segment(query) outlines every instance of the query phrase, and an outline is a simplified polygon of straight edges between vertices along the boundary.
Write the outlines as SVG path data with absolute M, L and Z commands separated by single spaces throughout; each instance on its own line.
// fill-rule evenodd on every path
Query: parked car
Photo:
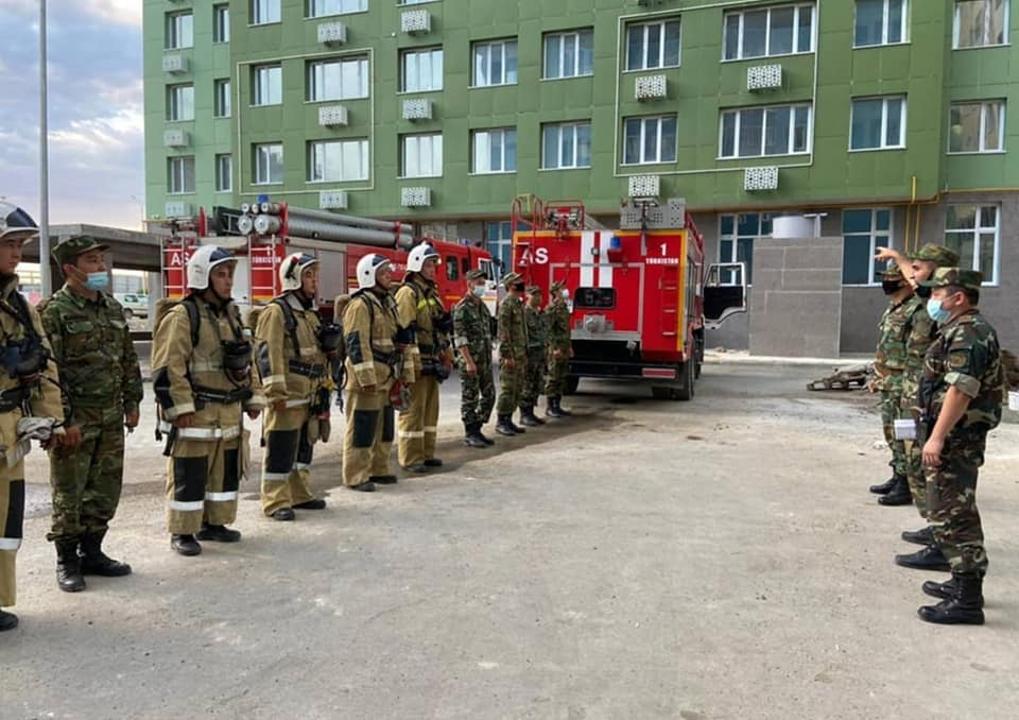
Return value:
M 131 293 L 115 293 L 114 296 L 121 304 L 125 310 L 125 316 L 128 318 L 137 317 L 144 318 L 148 316 L 149 310 L 148 296 L 143 294 Z

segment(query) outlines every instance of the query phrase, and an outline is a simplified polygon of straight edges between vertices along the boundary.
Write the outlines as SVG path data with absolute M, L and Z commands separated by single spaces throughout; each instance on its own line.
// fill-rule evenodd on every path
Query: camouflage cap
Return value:
M 936 270 L 932 278 L 926 281 L 922 281 L 920 285 L 932 288 L 955 286 L 966 290 L 979 291 L 983 281 L 983 274 L 977 271 L 962 269 L 955 267 L 944 267 Z
M 558 281 L 553 281 L 550 287 L 550 292 L 555 292 L 564 289 L 566 285 L 565 281 L 556 280 Z
M 483 270 L 479 269 L 469 271 L 466 275 L 466 279 L 473 282 L 474 281 L 486 279 L 486 274 Z
M 108 245 L 102 243 L 92 236 L 83 235 L 72 237 L 62 242 L 55 247 L 51 254 L 59 266 L 69 263 L 73 263 L 77 257 L 87 252 L 94 250 L 100 250 L 104 251 L 109 249 Z
M 897 266 L 894 265 L 886 268 L 882 273 L 882 279 L 887 280 L 900 280 L 905 279 L 901 269 Z
M 539 293 L 543 290 L 539 285 L 531 285 L 527 286 L 526 291 L 530 294 Z
M 958 265 L 960 258 L 959 253 L 944 246 L 932 243 L 928 243 L 915 252 L 909 255 L 909 259 L 913 260 L 928 261 L 936 263 L 940 267 L 953 267 Z
M 513 272 L 508 273 L 502 278 L 501 283 L 503 286 L 508 287 L 522 280 L 522 276 L 519 273 Z

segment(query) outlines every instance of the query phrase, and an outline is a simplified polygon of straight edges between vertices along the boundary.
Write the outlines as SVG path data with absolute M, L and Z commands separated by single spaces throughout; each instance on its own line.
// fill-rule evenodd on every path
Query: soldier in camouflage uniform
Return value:
M 42 321 L 51 344 L 65 391 L 64 410 L 69 433 L 82 438 L 77 448 L 56 448 L 50 452 L 53 523 L 47 539 L 55 543 L 57 555 L 57 581 L 61 591 L 76 592 L 85 589 L 84 574 L 112 577 L 130 574 L 130 566 L 107 557 L 101 546 L 120 499 L 123 478 L 124 426 L 133 429 L 139 422 L 139 404 L 143 395 L 140 367 L 122 306 L 105 290 L 110 280 L 103 254 L 109 248 L 90 236 L 73 237 L 56 246 L 52 254 L 65 277 L 65 285 L 40 306 Z
M 542 292 L 539 286 L 533 285 L 527 288 L 527 302 L 524 308 L 525 323 L 527 331 L 527 368 L 524 386 L 521 395 L 521 424 L 530 427 L 544 425 L 545 421 L 535 416 L 534 409 L 544 388 L 546 362 L 547 322 L 545 314 L 542 310 Z
M 552 283 L 550 290 L 550 302 L 546 310 L 548 337 L 548 351 L 547 356 L 548 378 L 546 388 L 547 403 L 546 416 L 560 418 L 573 414 L 561 406 L 561 399 L 566 389 L 566 383 L 569 372 L 569 359 L 572 355 L 570 325 L 570 311 L 567 304 L 568 292 L 563 282 L 557 281 Z
M 497 404 L 497 414 L 498 420 L 496 431 L 506 437 L 527 432 L 512 422 L 512 414 L 518 406 L 526 375 L 527 365 L 527 332 L 521 298 L 526 287 L 519 273 L 511 272 L 502 278 L 502 283 L 508 291 L 499 309 L 498 322 L 500 365 L 500 392 Z
M 943 624 L 980 624 L 984 623 L 982 584 L 988 565 L 983 539 L 983 533 L 975 496 L 979 467 L 983 464 L 987 433 L 1000 423 L 1005 390 L 1005 378 L 997 333 L 977 310 L 983 277 L 978 271 L 942 267 L 923 285 L 933 290 L 926 309 L 939 326 L 939 336 L 927 352 L 919 398 L 923 411 L 919 425 L 918 442 L 922 443 L 922 459 L 927 480 L 928 517 L 938 547 L 951 565 L 952 579 L 944 583 L 928 582 L 922 587 L 926 594 L 943 599 L 939 604 L 919 608 L 919 615 L 925 621 Z
M 457 351 L 457 366 L 460 373 L 462 394 L 461 415 L 465 430 L 465 444 L 473 448 L 485 448 L 495 443 L 482 433 L 481 427 L 488 422 L 496 400 L 492 363 L 491 313 L 482 299 L 485 291 L 485 273 L 480 270 L 473 270 L 466 275 L 470 290 L 455 307 L 453 312 L 454 332 L 454 341 Z

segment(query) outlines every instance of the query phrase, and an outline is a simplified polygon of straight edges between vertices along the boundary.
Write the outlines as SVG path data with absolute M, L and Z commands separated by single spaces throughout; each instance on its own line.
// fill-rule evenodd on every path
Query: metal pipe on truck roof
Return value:
M 343 214 L 292 206 L 287 206 L 287 212 L 288 218 L 304 218 L 334 224 L 394 232 L 398 229 L 401 236 L 413 237 L 413 229 L 411 225 L 389 221 Z M 261 210 L 265 214 L 278 215 L 282 210 L 281 205 L 272 203 L 262 203 Z
M 287 228 L 289 235 L 313 239 L 326 240 L 383 247 L 408 249 L 413 243 L 409 237 L 390 231 L 377 230 L 330 223 L 290 215 L 288 219 Z M 260 216 L 255 223 L 256 231 L 259 231 L 259 222 L 264 216 Z

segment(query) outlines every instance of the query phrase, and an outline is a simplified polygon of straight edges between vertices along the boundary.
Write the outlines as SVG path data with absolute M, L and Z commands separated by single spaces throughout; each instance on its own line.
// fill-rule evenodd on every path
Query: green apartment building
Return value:
M 883 299 L 872 254 L 878 244 L 909 248 L 923 241 L 947 241 L 988 278 L 984 306 L 1008 342 L 1019 341 L 1019 319 L 1005 312 L 1018 284 L 1007 273 L 1019 256 L 1012 241 L 1019 218 L 1019 165 L 1008 163 L 1019 142 L 1007 115 L 1018 85 L 1009 78 L 1019 53 L 1012 41 L 1019 17 L 1008 0 L 556 0 L 230 0 L 145 0 L 145 57 L 147 212 L 151 220 L 196 213 L 199 206 L 235 206 L 264 194 L 299 205 L 418 222 L 432 236 L 487 243 L 494 254 L 509 258 L 511 200 L 520 193 L 584 201 L 589 215 L 612 227 L 622 199 L 632 196 L 684 197 L 706 239 L 709 260 L 748 262 L 752 281 L 753 241 L 770 234 L 775 214 L 812 212 L 822 216 L 822 235 L 844 237 L 842 346 L 847 352 L 871 349 Z M 728 325 L 709 344 L 746 345 L 746 318 Z

